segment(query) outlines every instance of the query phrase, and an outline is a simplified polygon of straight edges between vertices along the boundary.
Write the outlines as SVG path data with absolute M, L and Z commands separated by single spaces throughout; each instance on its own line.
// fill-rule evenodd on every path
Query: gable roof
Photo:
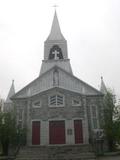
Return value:
M 74 76 L 65 71 L 59 67 L 57 66 L 55 66 L 37 78 L 22 89 L 13 96 L 12 99 L 21 98 L 25 98 L 30 97 L 42 92 L 50 89 L 56 87 L 62 88 L 67 90 L 79 93 L 83 95 L 102 95 L 102 93 L 96 89 L 86 83 Z M 56 70 L 58 71 L 59 77 L 59 84 L 56 86 L 54 86 L 54 79 L 53 77 Z

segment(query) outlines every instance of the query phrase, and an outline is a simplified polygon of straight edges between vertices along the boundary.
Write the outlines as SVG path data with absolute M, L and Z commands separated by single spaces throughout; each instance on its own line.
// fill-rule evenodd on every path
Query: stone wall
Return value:
M 49 121 L 52 120 L 63 120 L 65 121 L 66 135 L 66 143 L 69 144 L 74 144 L 74 124 L 73 124 L 75 119 L 82 119 L 83 129 L 84 143 L 88 143 L 90 134 L 92 131 L 91 123 L 90 104 L 94 104 L 98 106 L 98 115 L 100 115 L 101 109 L 101 97 L 96 97 L 94 96 L 90 97 L 81 95 L 77 93 L 71 92 L 63 89 L 57 88 L 53 88 L 53 89 L 43 92 L 42 93 L 32 97 L 30 97 L 26 99 L 16 100 L 15 103 L 17 116 L 17 118 L 19 113 L 19 109 L 23 109 L 23 126 L 27 126 L 27 144 L 31 146 L 32 132 L 32 121 L 39 120 L 41 123 L 41 145 L 48 145 L 49 143 Z M 49 95 L 60 94 L 64 96 L 64 106 L 62 107 L 50 107 L 49 104 Z M 74 98 L 81 101 L 81 105 L 79 106 L 73 106 L 72 101 Z M 37 108 L 33 107 L 33 102 L 39 100 L 40 100 L 41 104 L 40 103 L 40 107 Z M 72 133 L 71 135 L 67 135 L 67 130 L 71 128 L 72 129 Z

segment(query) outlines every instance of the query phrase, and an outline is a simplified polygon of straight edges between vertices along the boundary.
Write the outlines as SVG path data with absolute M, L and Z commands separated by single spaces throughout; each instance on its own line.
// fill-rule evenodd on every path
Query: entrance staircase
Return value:
M 16 160 L 95 160 L 96 158 L 95 154 L 92 151 L 90 146 L 88 145 L 78 145 L 74 146 L 48 146 L 32 147 L 22 147 L 19 151 L 18 155 L 16 156 Z

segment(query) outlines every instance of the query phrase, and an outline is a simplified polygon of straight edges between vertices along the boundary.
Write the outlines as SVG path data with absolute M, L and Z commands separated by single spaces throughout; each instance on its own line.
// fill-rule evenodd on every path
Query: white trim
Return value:
M 70 120 L 66 120 L 66 145 L 74 145 L 74 126 L 73 121 L 71 118 Z M 73 134 L 68 134 L 68 129 L 71 129 L 72 133 Z
M 40 146 L 41 144 L 41 135 L 40 137 L 41 133 L 41 120 L 39 119 L 32 119 L 31 122 L 31 145 L 34 146 Z M 32 142 L 32 123 L 35 121 L 39 121 L 40 123 L 40 136 L 39 134 L 40 138 L 40 144 L 38 145 L 33 145 Z
M 49 127 L 49 122 L 47 121 L 41 121 L 41 145 L 49 145 L 49 128 L 48 125 Z

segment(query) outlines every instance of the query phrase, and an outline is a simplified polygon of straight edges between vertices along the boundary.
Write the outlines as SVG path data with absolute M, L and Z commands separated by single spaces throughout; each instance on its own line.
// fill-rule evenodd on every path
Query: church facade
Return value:
M 102 104 L 103 96 L 102 92 L 101 92 L 74 76 L 72 70 L 69 58 L 68 59 L 67 42 L 61 32 L 56 12 L 55 12 L 50 34 L 44 44 L 44 58 L 38 78 L 33 81 L 18 92 L 11 98 L 15 108 L 17 120 L 17 124 L 21 127 L 25 127 L 27 130 L 27 146 L 37 146 L 60 145 L 67 145 L 88 144 L 90 143 L 90 139 L 92 139 L 93 131 L 101 129 L 102 117 L 102 112 L 103 108 Z

